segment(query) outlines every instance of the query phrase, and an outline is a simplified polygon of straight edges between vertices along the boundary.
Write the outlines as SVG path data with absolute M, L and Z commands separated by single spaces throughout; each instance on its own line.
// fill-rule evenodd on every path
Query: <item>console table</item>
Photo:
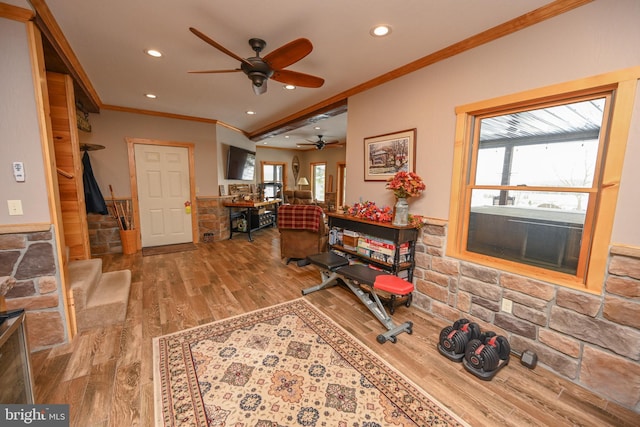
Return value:
M 367 249 L 356 243 L 357 248 L 345 247 L 344 236 L 342 241 L 330 242 L 329 248 L 345 253 L 350 257 L 355 258 L 395 275 L 400 276 L 411 282 L 413 278 L 413 272 L 415 265 L 415 244 L 418 237 L 418 229 L 412 226 L 395 226 L 390 223 L 375 222 L 347 215 L 335 213 L 327 213 L 330 232 L 334 230 L 348 230 L 362 236 L 369 236 L 375 239 L 379 239 L 392 243 L 387 257 L 379 257 L 375 250 Z
M 249 241 L 252 241 L 251 233 L 265 227 L 272 226 L 277 223 L 277 209 L 282 199 L 273 199 L 266 201 L 245 201 L 225 202 L 224 206 L 229 208 L 229 218 L 230 240 L 235 232 L 247 233 Z M 242 218 L 246 223 L 246 229 L 240 229 L 237 223 Z M 236 220 L 236 224 L 234 227 L 234 220 Z

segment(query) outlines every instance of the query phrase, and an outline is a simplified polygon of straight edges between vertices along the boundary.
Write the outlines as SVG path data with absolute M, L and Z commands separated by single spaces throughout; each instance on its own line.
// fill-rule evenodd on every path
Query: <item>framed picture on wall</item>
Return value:
M 415 172 L 416 128 L 399 132 L 365 138 L 364 141 L 365 181 L 385 181 L 393 177 L 396 173 L 401 171 L 410 172 Z

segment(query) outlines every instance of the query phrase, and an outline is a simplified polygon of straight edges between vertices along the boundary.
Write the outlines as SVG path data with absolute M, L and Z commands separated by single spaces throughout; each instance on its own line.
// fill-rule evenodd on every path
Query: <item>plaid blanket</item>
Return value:
M 294 229 L 318 231 L 320 226 L 321 221 L 323 221 L 323 211 L 319 206 L 313 205 L 281 205 L 278 210 L 278 228 L 287 229 Z

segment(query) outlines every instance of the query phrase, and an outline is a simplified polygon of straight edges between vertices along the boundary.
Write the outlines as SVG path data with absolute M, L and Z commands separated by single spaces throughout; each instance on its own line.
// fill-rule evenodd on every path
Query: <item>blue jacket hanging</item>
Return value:
M 93 174 L 89 156 L 86 150 L 82 157 L 83 171 L 83 178 L 85 201 L 86 209 L 87 213 L 96 213 L 104 215 L 108 215 L 106 204 L 96 180 Z

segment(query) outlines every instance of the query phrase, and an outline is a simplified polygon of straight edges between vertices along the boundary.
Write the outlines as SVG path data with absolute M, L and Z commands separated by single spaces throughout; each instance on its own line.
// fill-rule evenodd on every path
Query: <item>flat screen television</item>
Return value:
M 233 180 L 238 180 L 253 181 L 255 174 L 255 157 L 256 153 L 248 150 L 233 146 L 229 146 L 227 161 L 227 172 L 226 179 Z

